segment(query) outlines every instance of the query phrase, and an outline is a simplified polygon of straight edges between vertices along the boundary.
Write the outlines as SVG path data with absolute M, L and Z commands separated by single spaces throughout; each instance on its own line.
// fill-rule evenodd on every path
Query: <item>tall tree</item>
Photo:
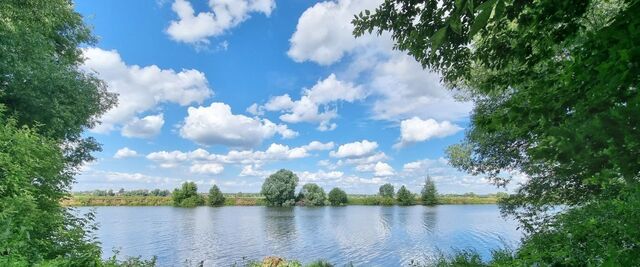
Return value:
M 423 204 L 426 205 L 433 205 L 437 204 L 437 190 L 434 182 L 428 174 L 427 177 L 423 186 L 421 193 L 421 199 Z
M 207 204 L 210 206 L 218 206 L 223 205 L 225 201 L 225 197 L 224 196 L 217 185 L 214 185 L 210 188 L 209 193 L 207 199 Z

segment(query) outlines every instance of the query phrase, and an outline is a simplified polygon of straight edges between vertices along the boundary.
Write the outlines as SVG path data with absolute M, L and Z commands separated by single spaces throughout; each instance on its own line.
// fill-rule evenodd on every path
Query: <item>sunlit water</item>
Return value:
M 309 208 L 227 207 L 216 208 L 202 207 L 192 209 L 167 207 L 95 207 L 97 221 L 100 227 L 97 236 L 101 242 L 106 257 L 112 255 L 112 248 L 119 249 L 121 255 L 150 257 L 156 255 L 160 266 L 184 266 L 188 260 L 193 266 L 204 260 L 204 266 L 227 266 L 235 263 L 242 264 L 245 259 L 261 259 L 269 254 L 308 262 L 319 259 L 324 259 L 340 266 L 351 263 L 357 266 L 399 266 L 408 265 L 412 262 L 430 262 L 439 252 L 448 253 L 454 250 L 474 249 L 487 259 L 492 249 L 517 246 L 521 233 L 517 231 L 515 222 L 501 218 L 497 205 L 444 205 L 433 207 L 416 206 L 404 207 L 357 206 Z M 87 212 L 92 208 L 80 208 L 80 212 Z

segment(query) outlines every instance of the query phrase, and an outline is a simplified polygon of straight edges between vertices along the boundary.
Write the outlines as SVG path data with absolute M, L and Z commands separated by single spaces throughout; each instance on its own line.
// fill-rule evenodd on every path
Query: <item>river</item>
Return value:
M 228 266 L 236 263 L 240 265 L 247 259 L 259 260 L 268 255 L 273 255 L 300 260 L 305 263 L 322 258 L 339 266 L 352 263 L 356 266 L 405 266 L 413 262 L 428 262 L 441 252 L 448 253 L 455 250 L 474 249 L 488 260 L 491 250 L 507 246 L 517 246 L 521 236 L 514 221 L 501 218 L 497 205 L 442 205 L 433 207 L 415 206 L 404 207 L 396 206 L 370 206 L 273 208 L 267 207 L 223 207 L 217 208 L 203 207 L 193 208 L 155 207 L 83 207 L 78 210 L 84 213 L 94 208 L 99 229 L 96 234 L 103 247 L 105 257 L 113 255 L 112 249 L 118 249 L 121 255 L 150 257 L 158 256 L 158 266 L 174 266 L 195 265 L 204 260 L 204 266 Z

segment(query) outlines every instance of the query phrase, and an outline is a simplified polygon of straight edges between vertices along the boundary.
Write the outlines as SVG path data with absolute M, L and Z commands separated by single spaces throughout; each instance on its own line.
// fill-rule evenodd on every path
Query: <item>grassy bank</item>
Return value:
M 171 196 L 98 196 L 83 194 L 76 194 L 61 203 L 65 206 L 169 206 L 173 205 Z M 495 195 L 442 195 L 438 198 L 439 204 L 496 204 L 499 198 Z M 266 205 L 263 197 L 257 194 L 225 194 L 225 206 L 261 206 Z M 385 199 L 376 195 L 349 195 L 347 205 L 397 205 L 396 201 L 391 199 Z M 416 199 L 414 204 L 421 205 L 420 199 Z

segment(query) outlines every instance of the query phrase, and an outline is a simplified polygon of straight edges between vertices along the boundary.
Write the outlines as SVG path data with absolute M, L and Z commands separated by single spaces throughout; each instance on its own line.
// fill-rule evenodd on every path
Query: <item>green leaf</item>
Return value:
M 485 27 L 486 26 L 490 16 L 493 9 L 493 5 L 495 4 L 496 0 L 490 0 L 477 7 L 477 10 L 481 10 L 481 12 L 474 20 L 469 33 L 469 36 L 472 37 L 479 32 L 479 30 Z
M 494 15 L 493 19 L 496 20 L 497 20 L 501 19 L 504 14 L 505 7 L 505 3 L 504 0 L 500 0 L 496 3 Z
M 445 26 L 438 30 L 431 38 L 432 45 L 431 46 L 431 53 L 434 54 L 437 49 L 441 46 L 444 41 L 446 34 L 447 28 L 449 27 Z

